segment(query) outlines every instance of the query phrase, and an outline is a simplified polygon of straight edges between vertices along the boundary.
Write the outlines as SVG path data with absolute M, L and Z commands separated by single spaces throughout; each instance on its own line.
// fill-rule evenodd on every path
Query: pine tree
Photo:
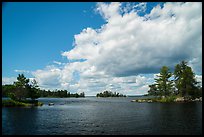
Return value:
M 150 95 L 157 96 L 158 94 L 158 90 L 156 84 L 151 84 L 153 85 L 149 85 L 150 90 L 149 88 L 148 93 Z
M 18 81 L 14 82 L 15 89 L 16 88 L 14 93 L 13 94 L 14 98 L 17 100 L 19 100 L 26 99 L 26 98 L 28 94 L 28 90 L 27 90 L 29 86 L 28 82 L 29 84 L 29 79 L 25 79 L 27 78 L 23 75 L 25 74 L 19 74 L 17 78 L 17 80 Z
M 173 83 L 171 80 L 168 79 L 173 75 L 171 74 L 173 73 L 169 72 L 169 68 L 167 66 L 163 66 L 160 71 L 160 74 L 156 76 L 159 78 L 155 79 L 156 83 L 156 86 L 160 95 L 166 96 L 170 95 L 171 91 L 172 91 Z
M 182 61 L 181 63 L 176 65 L 175 68 L 174 74 L 175 80 L 175 84 L 178 91 L 181 96 L 186 96 L 191 95 L 189 96 L 194 96 L 194 95 L 197 90 L 197 86 L 196 86 L 198 82 L 196 81 L 194 72 L 192 71 L 191 67 L 188 66 L 186 61 Z
M 33 103 L 34 101 L 34 100 L 40 97 L 39 88 L 37 87 L 39 87 L 36 80 L 34 78 L 31 82 L 31 85 L 29 85 L 28 90 L 28 97 L 32 99 Z

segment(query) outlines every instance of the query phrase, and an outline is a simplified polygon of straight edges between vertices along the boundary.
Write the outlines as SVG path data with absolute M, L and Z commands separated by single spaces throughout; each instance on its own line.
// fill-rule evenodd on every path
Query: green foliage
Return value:
M 114 93 L 110 91 L 104 91 L 100 93 L 97 93 L 96 97 L 125 97 L 127 96 L 116 92 L 114 92 Z
M 157 98 L 157 102 L 167 103 L 170 102 L 174 102 L 174 100 L 178 97 L 174 95 L 173 96 L 169 96 L 162 98 L 162 97 L 158 99 Z
M 169 72 L 169 68 L 167 66 L 163 66 L 160 71 L 160 74 L 156 76 L 159 78 L 155 79 L 156 83 L 156 87 L 154 85 L 155 90 L 156 88 L 157 86 L 157 91 L 158 89 L 160 95 L 162 95 L 166 96 L 170 95 L 170 91 L 171 91 L 173 86 L 173 82 L 168 79 L 173 75 L 171 74 L 173 73 Z
M 22 74 L 19 74 L 17 78 L 17 80 L 18 81 L 14 82 L 15 90 L 13 93 L 15 94 L 13 94 L 15 99 L 18 100 L 25 100 L 28 94 L 28 89 L 29 85 L 28 82 L 29 84 L 29 79 L 25 79 L 27 78 Z
M 9 95 L 9 93 L 13 93 L 15 90 L 15 86 L 13 85 L 2 85 L 2 97 L 8 97 Z
M 194 99 L 202 96 L 202 87 L 200 87 L 198 86 L 198 82 L 196 81 L 194 72 L 193 72 L 191 67 L 188 66 L 186 61 L 183 61 L 179 64 L 175 65 L 174 73 L 173 74 L 170 72 L 169 71 L 168 67 L 164 66 L 161 68 L 160 73 L 155 80 L 155 82 L 156 84 L 149 85 L 149 88 L 148 95 L 161 96 L 165 96 L 165 98 L 162 98 L 157 101 L 166 102 L 170 102 L 174 99 L 175 95 L 177 95 L 183 97 L 189 97 L 192 99 Z M 174 75 L 174 80 L 169 80 L 169 78 L 173 75 Z
M 6 95 L 9 95 L 7 96 L 13 100 L 17 100 L 17 99 L 14 93 L 10 92 Z
M 148 95 L 158 96 L 159 95 L 158 91 L 159 93 L 157 86 L 156 88 L 156 84 L 151 84 L 153 85 L 149 85 L 149 89 L 150 88 L 148 92 Z
M 77 97 L 75 98 L 80 97 L 85 97 L 85 93 L 84 92 L 80 93 L 71 93 L 66 90 L 56 90 L 52 91 L 48 90 L 47 91 L 45 90 L 39 90 L 39 93 L 41 97 L 58 97 L 62 98 L 67 97 Z
M 16 87 L 25 88 L 28 86 L 29 80 L 30 79 L 25 79 L 27 78 L 23 75 L 25 74 L 19 74 L 17 78 L 17 80 L 18 81 L 14 82 L 14 84 Z
M 39 85 L 38 87 L 37 82 L 34 78 L 31 82 L 31 85 L 28 86 L 28 98 L 32 98 L 30 99 L 34 100 L 40 97 L 39 88 L 38 90 Z
M 175 85 L 177 89 L 179 94 L 182 96 L 194 96 L 198 90 L 197 83 L 198 85 L 198 83 L 195 78 L 195 75 L 191 68 L 187 64 L 187 62 L 183 61 L 181 63 L 176 65 L 175 68 L 174 74 L 175 80 Z
M 25 98 L 32 98 L 30 99 L 34 100 L 40 97 L 40 95 L 38 91 L 39 90 L 38 87 L 37 82 L 35 80 L 31 81 L 31 84 L 29 84 L 29 79 L 26 78 L 23 74 L 19 74 L 17 78 L 17 81 L 12 85 L 2 85 L 3 92 L 5 97 L 7 96 L 8 97 L 12 99 L 13 100 L 17 101 L 21 101 L 21 102 L 25 100 L 27 99 Z
M 42 102 L 38 102 L 37 100 L 34 101 L 30 100 L 18 101 L 10 99 L 11 100 L 2 100 L 2 106 L 5 107 L 24 107 L 37 106 L 41 106 L 44 104 Z
M 32 106 L 29 104 L 18 101 L 12 100 L 13 99 L 9 100 L 2 100 L 2 106 L 5 107 L 9 107 L 22 106 Z

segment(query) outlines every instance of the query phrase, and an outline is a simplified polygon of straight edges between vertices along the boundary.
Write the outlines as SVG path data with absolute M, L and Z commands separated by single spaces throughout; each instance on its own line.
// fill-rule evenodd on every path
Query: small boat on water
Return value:
M 54 105 L 54 103 L 50 103 L 48 104 L 49 106 Z

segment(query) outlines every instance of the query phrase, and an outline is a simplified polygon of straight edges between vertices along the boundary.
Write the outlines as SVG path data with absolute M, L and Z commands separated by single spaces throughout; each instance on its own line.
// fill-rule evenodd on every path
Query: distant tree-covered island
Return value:
M 98 93 L 97 92 L 96 97 L 125 97 L 127 96 L 116 92 L 106 91 L 108 90 L 101 92 L 102 93 Z
M 53 91 L 48 90 L 44 90 L 40 89 L 38 85 L 36 80 L 34 79 L 29 83 L 30 80 L 26 78 L 23 74 L 19 74 L 17 78 L 17 81 L 12 84 L 8 85 L 2 85 L 2 97 L 7 97 L 11 99 L 6 100 L 2 100 L 2 105 L 3 107 L 16 106 L 42 106 L 43 104 L 42 102 L 38 102 L 37 98 L 38 99 L 40 97 L 57 97 L 61 98 L 74 97 L 78 98 L 79 97 L 85 97 L 85 96 L 84 92 L 80 93 L 71 93 L 66 90 L 57 90 L 57 89 Z
M 183 102 L 198 101 L 202 101 L 202 87 L 198 85 L 198 83 L 195 78 L 195 75 L 190 66 L 188 66 L 186 61 L 182 61 L 182 62 L 176 65 L 173 73 L 168 70 L 170 69 L 166 66 L 163 66 L 160 71 L 159 76 L 158 74 L 156 79 L 155 77 L 155 83 L 151 85 L 149 85 L 149 90 L 147 95 L 145 96 L 155 96 L 152 98 L 141 99 L 131 100 L 134 102 Z M 169 79 L 172 78 L 172 80 Z

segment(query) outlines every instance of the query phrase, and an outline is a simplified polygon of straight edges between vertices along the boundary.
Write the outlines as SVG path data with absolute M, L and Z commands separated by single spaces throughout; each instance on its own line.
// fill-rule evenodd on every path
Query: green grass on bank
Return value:
M 2 107 L 26 107 L 37 106 L 41 106 L 44 104 L 41 102 L 36 101 L 32 103 L 31 101 L 21 101 L 23 102 L 13 100 L 11 99 L 7 100 L 2 100 Z
M 166 96 L 168 97 L 161 98 L 161 97 L 156 99 L 156 102 L 162 102 L 160 103 L 171 102 L 175 102 L 175 99 L 179 97 L 177 96 Z

